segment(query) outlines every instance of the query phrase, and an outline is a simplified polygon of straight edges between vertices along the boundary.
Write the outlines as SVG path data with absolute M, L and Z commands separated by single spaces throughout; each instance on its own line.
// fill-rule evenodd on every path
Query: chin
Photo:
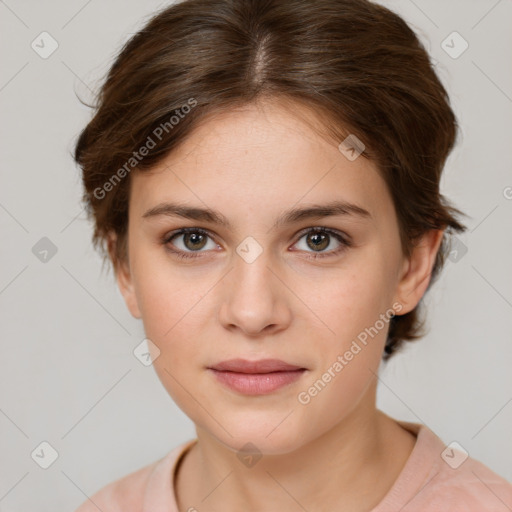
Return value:
M 297 426 L 297 430 L 288 424 L 284 428 L 284 423 L 275 429 L 278 422 L 270 428 L 266 422 L 264 425 L 259 425 L 255 422 L 247 421 L 247 423 L 238 425 L 231 424 L 228 430 L 232 436 L 231 436 L 221 429 L 220 431 L 216 428 L 216 433 L 211 432 L 216 437 L 218 441 L 231 450 L 241 456 L 246 452 L 254 451 L 263 455 L 280 455 L 292 452 L 304 444 L 305 440 L 303 434 Z

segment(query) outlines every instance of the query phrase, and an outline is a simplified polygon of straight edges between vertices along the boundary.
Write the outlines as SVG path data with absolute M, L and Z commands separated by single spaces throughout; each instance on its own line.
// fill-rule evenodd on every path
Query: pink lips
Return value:
M 252 361 L 241 359 L 232 359 L 217 364 L 208 368 L 212 372 L 219 381 L 233 390 L 248 395 L 257 395 L 266 394 L 276 390 L 299 379 L 307 369 L 295 365 L 291 365 L 280 360 L 274 359 L 265 359 L 257 361 Z

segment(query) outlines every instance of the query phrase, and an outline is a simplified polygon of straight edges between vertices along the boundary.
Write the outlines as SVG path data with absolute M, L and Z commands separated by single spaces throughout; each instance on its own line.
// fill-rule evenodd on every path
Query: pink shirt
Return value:
M 485 511 L 500 512 L 512 512 L 512 485 L 481 463 L 469 457 L 464 460 L 464 456 L 461 452 L 448 447 L 429 429 L 421 424 L 398 421 L 400 425 L 417 437 L 416 443 L 402 471 L 391 488 L 379 504 L 368 512 L 481 512 Z M 178 512 L 173 486 L 175 471 L 177 464 L 186 452 L 198 440 L 194 439 L 179 445 L 161 459 L 103 487 L 79 507 L 75 512 L 125 512 Z

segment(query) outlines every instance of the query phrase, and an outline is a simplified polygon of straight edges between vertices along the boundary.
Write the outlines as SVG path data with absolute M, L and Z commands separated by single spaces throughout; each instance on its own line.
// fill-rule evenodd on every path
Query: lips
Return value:
M 243 359 L 233 359 L 221 362 L 208 368 L 215 370 L 249 374 L 261 374 L 275 372 L 287 372 L 306 369 L 299 366 L 289 364 L 281 360 L 275 359 L 264 359 L 256 361 L 252 361 Z
M 252 361 L 241 359 L 232 359 L 217 364 L 207 369 L 218 381 L 237 393 L 247 395 L 263 395 L 275 392 L 298 381 L 307 370 L 306 368 L 289 364 L 281 360 L 275 359 L 264 359 L 257 361 Z

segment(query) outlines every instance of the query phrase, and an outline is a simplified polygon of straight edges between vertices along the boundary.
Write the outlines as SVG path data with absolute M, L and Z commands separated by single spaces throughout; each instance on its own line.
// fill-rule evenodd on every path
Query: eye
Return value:
M 200 228 L 183 228 L 180 230 L 166 235 L 162 241 L 163 244 L 167 246 L 168 250 L 180 258 L 191 258 L 198 257 L 192 253 L 201 252 L 202 248 L 213 249 L 218 246 L 212 241 L 213 246 L 207 247 L 207 242 L 208 238 L 211 238 L 208 232 Z M 171 243 L 171 240 L 178 239 L 182 238 L 181 245 L 177 250 L 170 247 L 169 244 L 175 247 L 180 244 Z
M 162 238 L 162 244 L 166 246 L 167 250 L 180 259 L 199 257 L 203 249 L 216 249 L 218 246 L 213 240 L 208 231 L 198 228 L 190 227 L 192 228 L 184 228 L 166 235 Z M 337 231 L 321 227 L 307 228 L 301 232 L 299 242 L 304 238 L 306 241 L 306 246 L 298 249 L 310 253 L 307 257 L 312 259 L 333 256 L 337 255 L 352 245 L 349 237 Z M 333 239 L 337 241 L 338 246 L 330 251 L 324 251 L 330 246 Z M 181 237 L 181 243 L 176 243 L 172 240 L 180 240 Z M 208 246 L 208 239 L 212 240 L 209 248 Z M 313 249 L 311 252 L 307 249 Z
M 309 257 L 314 259 L 317 258 L 328 257 L 337 255 L 352 245 L 350 239 L 346 236 L 336 231 L 320 227 L 313 228 L 309 228 L 304 232 L 299 240 L 305 239 L 305 244 L 299 249 L 310 253 Z M 332 245 L 333 238 L 337 241 L 338 246 L 329 251 L 323 251 Z M 312 251 L 308 251 L 308 249 L 312 249 Z

